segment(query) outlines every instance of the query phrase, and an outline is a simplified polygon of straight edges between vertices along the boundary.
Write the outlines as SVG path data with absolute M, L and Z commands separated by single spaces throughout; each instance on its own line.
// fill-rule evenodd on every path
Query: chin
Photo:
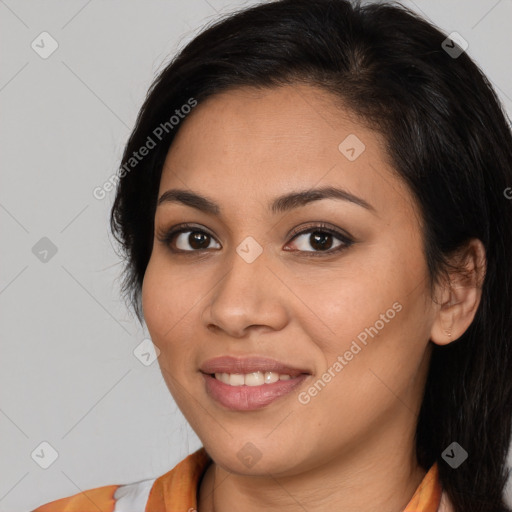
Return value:
M 217 439 L 209 442 L 205 440 L 203 444 L 209 454 L 216 463 L 227 471 L 242 475 L 263 476 L 283 474 L 291 475 L 297 472 L 303 461 L 301 455 L 297 452 L 296 443 L 288 447 L 284 445 L 284 439 L 280 438 L 273 439 L 267 438 L 269 430 L 258 436 L 234 436 L 229 438 L 226 443 L 219 443 Z

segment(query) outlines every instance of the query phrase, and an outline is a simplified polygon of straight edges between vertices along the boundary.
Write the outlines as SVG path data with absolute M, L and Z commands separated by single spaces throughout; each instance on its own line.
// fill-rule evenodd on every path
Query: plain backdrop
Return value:
M 208 22 L 228 11 L 255 3 L 232 0 L 48 0 L 40 3 L 23 0 L 0 0 L 0 125 L 1 157 L 0 216 L 2 240 L 2 263 L 0 267 L 1 354 L 0 363 L 0 512 L 27 512 L 40 504 L 98 486 L 128 483 L 164 474 L 201 444 L 173 402 L 155 362 L 147 367 L 133 353 L 148 334 L 127 310 L 119 293 L 120 262 L 107 227 L 113 192 L 100 201 L 93 196 L 94 187 L 100 186 L 116 171 L 122 151 L 148 88 L 159 69 Z M 511 0 L 418 0 L 403 3 L 424 15 L 448 33 L 458 31 L 469 44 L 467 51 L 487 73 L 509 113 L 512 109 L 511 23 L 512 4 Z M 57 454 L 57 458 L 46 470 L 42 466 Z

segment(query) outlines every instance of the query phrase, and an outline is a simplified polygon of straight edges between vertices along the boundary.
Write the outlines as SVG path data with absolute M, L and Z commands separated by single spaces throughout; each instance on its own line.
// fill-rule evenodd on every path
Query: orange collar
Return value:
M 201 448 L 184 459 L 173 469 L 156 480 L 151 490 L 146 507 L 146 511 L 161 512 L 176 510 L 187 511 L 191 509 L 197 510 L 197 493 L 199 482 L 207 467 L 212 461 L 202 446 Z M 439 480 L 437 463 L 435 463 L 426 474 L 403 512 L 438 512 L 441 496 L 441 485 Z
M 437 463 L 434 463 L 424 477 L 405 509 L 404 512 L 436 512 L 438 511 L 442 493 L 442 487 L 439 478 Z

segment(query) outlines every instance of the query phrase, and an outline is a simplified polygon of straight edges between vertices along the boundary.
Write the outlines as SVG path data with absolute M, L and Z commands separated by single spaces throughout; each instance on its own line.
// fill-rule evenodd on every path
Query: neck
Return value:
M 269 511 L 292 512 L 320 512 L 328 509 L 355 512 L 400 512 L 404 510 L 424 476 L 426 472 L 418 465 L 413 448 L 413 438 L 403 436 L 386 441 L 381 437 L 372 440 L 365 439 L 365 452 L 354 450 L 352 454 L 334 455 L 332 459 L 321 465 L 292 476 L 270 475 L 249 476 L 232 473 L 212 462 L 201 481 L 198 506 L 199 512 L 226 512 L 230 511 L 261 512 L 262 508 Z M 409 446 L 410 450 L 403 450 L 398 447 Z M 382 446 L 389 446 L 389 450 L 383 450 Z

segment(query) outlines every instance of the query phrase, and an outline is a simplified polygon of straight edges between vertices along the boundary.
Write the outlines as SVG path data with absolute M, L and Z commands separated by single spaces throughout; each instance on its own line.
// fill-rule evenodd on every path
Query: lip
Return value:
M 295 388 L 301 384 L 309 375 L 303 374 L 285 381 L 280 381 L 270 384 L 263 384 L 259 386 L 249 386 L 245 385 L 237 386 L 233 386 L 226 384 L 207 374 L 202 374 L 205 384 L 207 394 L 217 402 L 226 408 L 231 410 L 242 411 L 248 411 L 262 408 L 270 404 L 276 400 L 288 394 Z
M 218 403 L 228 409 L 238 411 L 248 411 L 263 408 L 278 399 L 287 395 L 312 374 L 308 370 L 302 369 L 264 357 L 258 357 L 238 358 L 230 356 L 221 356 L 207 361 L 201 366 L 200 371 L 204 380 L 207 394 Z M 217 373 L 235 373 L 244 374 L 259 371 L 270 371 L 290 375 L 290 380 L 280 380 L 274 383 L 255 386 L 231 386 L 216 379 L 212 374 Z
M 206 374 L 223 373 L 237 373 L 242 374 L 260 371 L 262 372 L 271 371 L 283 374 L 289 374 L 292 378 L 304 374 L 312 373 L 306 369 L 302 369 L 286 364 L 280 362 L 274 359 L 259 356 L 239 358 L 231 356 L 220 356 L 206 361 L 200 368 L 201 372 Z

